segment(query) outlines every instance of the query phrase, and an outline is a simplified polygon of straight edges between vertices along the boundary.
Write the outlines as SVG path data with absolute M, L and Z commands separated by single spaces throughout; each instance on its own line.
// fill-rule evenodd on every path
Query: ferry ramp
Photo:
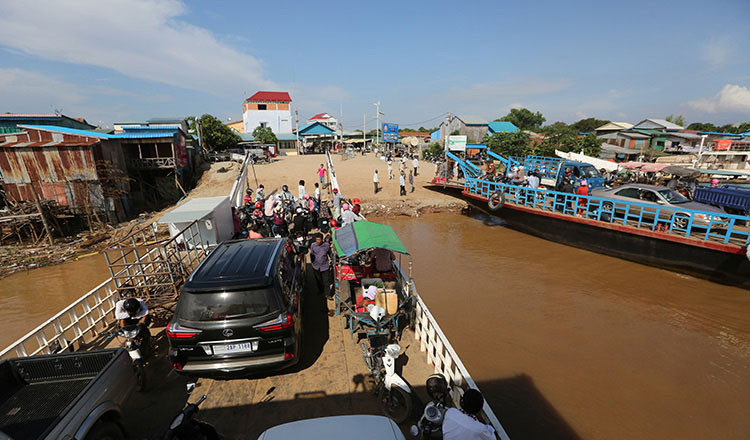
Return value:
M 329 316 L 328 310 L 335 305 L 309 287 L 313 285 L 309 272 L 303 307 L 303 351 L 299 364 L 287 370 L 253 377 L 229 380 L 202 378 L 197 380 L 195 390 L 189 398 L 192 402 L 205 393 L 209 398 L 201 405 L 197 418 L 213 424 L 223 437 L 229 439 L 253 439 L 270 427 L 293 421 L 317 417 L 356 414 L 383 414 L 372 389 L 372 382 L 368 375 L 360 347 L 344 327 L 346 321 L 340 316 Z M 149 437 L 164 431 L 172 418 L 187 402 L 185 387 L 189 379 L 174 372 L 167 356 L 168 342 L 163 331 L 174 308 L 173 302 L 155 311 L 155 322 L 151 329 L 157 352 L 149 359 L 146 371 L 148 382 L 146 392 L 132 394 L 125 411 L 125 425 L 131 438 Z M 427 397 L 424 391 L 424 381 L 436 369 L 428 364 L 413 333 L 408 330 L 401 337 L 402 354 L 397 361 L 397 369 L 415 391 L 414 417 L 403 424 L 402 429 L 407 436 L 410 424 L 415 422 Z M 110 339 L 96 345 L 112 347 L 118 344 L 116 340 Z

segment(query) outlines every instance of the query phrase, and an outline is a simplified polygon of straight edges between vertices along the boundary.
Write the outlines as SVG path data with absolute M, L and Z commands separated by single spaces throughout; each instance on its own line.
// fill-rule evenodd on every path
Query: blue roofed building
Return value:
M 71 128 L 87 130 L 94 130 L 96 126 L 89 124 L 84 118 L 72 118 L 62 114 L 58 114 L 54 113 L 50 114 L 11 113 L 10 113 L 0 114 L 0 133 L 6 133 L 21 132 L 24 130 L 17 127 L 20 125 L 42 125 L 66 127 Z
M 496 133 L 514 133 L 518 132 L 518 128 L 511 122 L 505 121 L 493 121 L 488 123 L 488 133 L 490 136 Z

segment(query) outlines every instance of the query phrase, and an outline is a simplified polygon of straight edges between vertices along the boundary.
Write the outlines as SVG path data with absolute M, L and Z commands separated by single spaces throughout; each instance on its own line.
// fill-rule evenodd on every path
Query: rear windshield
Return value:
M 207 293 L 195 293 L 183 292 L 179 301 L 178 316 L 182 319 L 193 321 L 207 321 L 252 318 L 268 314 L 279 309 L 273 287 L 262 288 L 242 291 Z

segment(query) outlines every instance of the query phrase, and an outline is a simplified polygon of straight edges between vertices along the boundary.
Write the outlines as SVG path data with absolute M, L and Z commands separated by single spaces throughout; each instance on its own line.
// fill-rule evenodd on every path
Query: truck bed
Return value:
M 13 359 L 0 363 L 0 431 L 15 439 L 34 439 L 43 438 L 49 429 L 53 427 L 99 375 L 116 356 L 117 350 L 96 351 Z

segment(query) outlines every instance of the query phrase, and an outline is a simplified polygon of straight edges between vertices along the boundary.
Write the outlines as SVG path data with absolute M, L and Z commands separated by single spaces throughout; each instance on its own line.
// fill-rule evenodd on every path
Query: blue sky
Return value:
M 91 0 L 7 2 L 0 17 L 0 112 L 50 112 L 56 109 L 104 125 L 153 117 L 211 113 L 225 120 L 241 118 L 241 102 L 257 90 L 288 90 L 302 120 L 323 111 L 343 118 L 345 130 L 361 129 L 364 112 L 370 129 L 374 127 L 375 101 L 380 101 L 385 121 L 412 127 L 437 125 L 447 112 L 491 119 L 504 115 L 512 107 L 526 107 L 543 113 L 549 122 L 572 122 L 585 117 L 637 122 L 648 117 L 683 114 L 688 121 L 726 123 L 750 120 L 750 4 L 749 0 L 608 2 L 604 1 L 474 1 L 329 2 L 313 6 L 310 2 Z

